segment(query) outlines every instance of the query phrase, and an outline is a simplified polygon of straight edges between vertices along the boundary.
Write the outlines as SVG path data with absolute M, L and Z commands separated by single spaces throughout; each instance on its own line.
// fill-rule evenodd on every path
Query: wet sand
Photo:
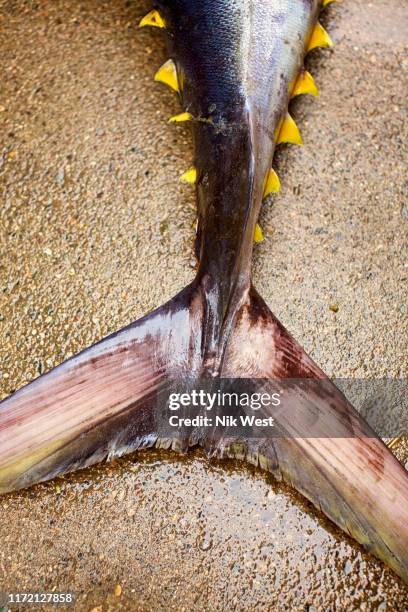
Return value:
M 138 19 L 151 8 L 146 1 L 0 1 L 1 86 L 0 91 L 0 392 L 2 397 L 103 336 L 123 326 L 165 301 L 191 280 L 195 272 L 192 250 L 195 216 L 193 191 L 176 180 L 191 163 L 192 151 L 188 127 L 168 125 L 167 118 L 179 110 L 177 97 L 152 80 L 155 70 L 166 58 L 161 32 L 137 28 Z M 151 451 L 0 499 L 0 589 L 67 590 L 77 592 L 76 609 L 174 610 L 407 610 L 408 588 L 391 572 L 336 529 L 300 497 L 253 468 L 235 463 L 209 464 L 200 453 L 186 458 Z M 264 204 L 260 221 L 267 239 L 256 247 L 253 281 L 274 312 L 330 376 L 364 378 L 407 377 L 407 237 L 408 217 L 406 166 L 407 127 L 405 94 L 408 9 L 396 0 L 364 2 L 350 0 L 327 10 L 324 19 L 337 47 L 312 53 L 307 62 L 321 90 L 320 98 L 295 100 L 292 108 L 305 140 L 304 148 L 284 147 L 277 153 L 276 168 L 282 180 L 282 193 Z M 408 461 L 408 447 L 401 444 L 394 449 L 402 461 Z

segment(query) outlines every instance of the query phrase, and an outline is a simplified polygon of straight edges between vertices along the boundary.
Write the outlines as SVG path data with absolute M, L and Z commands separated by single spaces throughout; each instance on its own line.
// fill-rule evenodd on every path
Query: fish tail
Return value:
M 344 397 L 279 322 L 252 286 L 242 292 L 239 306 L 219 328 L 229 333 L 219 334 L 218 371 L 211 374 L 213 388 L 227 380 L 249 379 L 253 392 L 273 394 L 287 380 L 289 391 L 284 408 L 278 411 L 263 407 L 258 416 L 273 416 L 278 435 L 259 437 L 247 431 L 238 440 L 231 431 L 219 431 L 214 435 L 214 429 L 178 430 L 178 439 L 163 436 L 163 412 L 174 389 L 184 384 L 191 388 L 209 374 L 210 363 L 214 364 L 214 322 L 202 282 L 195 281 L 163 306 L 40 377 L 0 403 L 0 493 L 22 488 L 58 475 L 143 448 L 155 446 L 185 450 L 197 444 L 205 448 L 209 456 L 234 457 L 257 464 L 294 487 L 341 528 L 396 571 L 404 580 L 408 581 L 408 473 Z
M 0 494 L 27 487 L 38 482 L 139 449 L 151 447 L 158 443 L 155 409 L 160 403 L 162 394 L 168 393 L 173 378 L 178 376 L 182 361 L 189 354 L 188 336 L 199 331 L 194 303 L 195 289 L 188 287 L 171 300 L 151 313 L 78 354 L 22 388 L 0 403 Z
M 257 411 L 257 417 L 274 417 L 274 434 L 264 437 L 257 435 L 238 441 L 228 437 L 228 433 L 218 438 L 210 451 L 211 455 L 241 458 L 265 469 L 300 492 L 340 528 L 394 570 L 404 581 L 408 583 L 408 472 L 342 393 L 327 377 L 277 319 L 256 291 L 251 288 L 246 302 L 237 314 L 235 327 L 225 354 L 223 376 L 251 379 L 252 390 L 259 394 L 281 391 L 282 403 L 278 408 L 264 407 Z

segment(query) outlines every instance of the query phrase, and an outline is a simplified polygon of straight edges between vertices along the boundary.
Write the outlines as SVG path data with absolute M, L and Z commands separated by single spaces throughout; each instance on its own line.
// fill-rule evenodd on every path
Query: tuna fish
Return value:
M 165 305 L 67 361 L 21 389 L 0 404 L 0 493 L 8 492 L 141 448 L 166 445 L 185 452 L 191 446 L 202 445 L 210 456 L 233 456 L 255 463 L 296 488 L 333 521 L 408 582 L 408 474 L 387 447 L 274 316 L 251 283 L 251 263 L 254 241 L 263 238 L 257 222 L 263 197 L 279 189 L 279 179 L 271 167 L 276 145 L 282 142 L 301 143 L 301 136 L 287 109 L 292 97 L 303 93 L 318 94 L 313 78 L 304 68 L 305 54 L 315 47 L 332 45 L 329 37 L 317 20 L 326 0 L 159 0 L 140 24 L 158 27 L 166 33 L 170 59 L 156 74 L 156 80 L 166 83 L 179 93 L 183 110 L 172 122 L 190 121 L 195 144 L 195 164 L 181 178 L 196 185 L 198 216 L 195 250 L 198 262 L 196 279 Z M 276 381 L 298 381 L 292 386 L 291 408 L 273 415 L 281 435 L 267 438 L 248 435 L 238 441 L 222 430 L 218 435 L 204 427 L 179 431 L 175 440 L 160 437 L 157 408 L 181 380 L 193 387 L 195 381 L 210 380 L 213 387 L 227 379 L 250 379 L 255 390 L 276 389 Z M 318 381 L 310 391 L 308 402 L 303 402 L 303 381 Z M 318 425 L 310 432 L 311 418 Z

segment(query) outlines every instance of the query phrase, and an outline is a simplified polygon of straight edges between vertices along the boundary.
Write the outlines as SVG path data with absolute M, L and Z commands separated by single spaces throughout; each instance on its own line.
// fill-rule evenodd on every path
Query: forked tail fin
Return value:
M 289 393 L 283 410 L 262 409 L 260 416 L 274 416 L 279 435 L 268 437 L 245 435 L 238 440 L 226 430 L 215 436 L 213 430 L 182 431 L 178 445 L 184 448 L 200 443 L 210 455 L 233 456 L 256 463 L 293 486 L 340 527 L 391 567 L 408 583 L 408 473 L 336 388 L 277 320 L 254 289 L 250 289 L 232 319 L 218 379 L 251 379 L 254 390 L 274 392 L 279 381 L 290 380 Z M 199 283 L 193 283 L 165 305 L 135 323 L 86 350 L 15 393 L 0 404 L 0 493 L 22 488 L 98 461 L 161 443 L 157 406 L 169 396 L 176 381 L 199 379 L 205 369 L 205 327 L 208 321 L 205 295 Z M 308 387 L 306 402 L 304 380 L 319 381 Z
M 271 393 L 280 387 L 277 381 L 286 379 L 283 389 L 286 396 L 280 409 L 263 408 L 258 416 L 274 415 L 278 435 L 266 438 L 253 438 L 238 446 L 238 453 L 271 472 L 278 478 L 293 486 L 343 530 L 392 568 L 408 583 L 408 473 L 335 385 L 330 381 L 274 316 L 259 295 L 252 289 L 247 306 L 243 306 L 226 358 L 225 375 L 232 377 L 249 376 L 259 378 L 258 391 Z M 217 454 L 234 455 L 234 451 L 224 451 L 228 446 L 228 440 L 222 440 L 220 448 L 212 450 Z
M 158 441 L 153 409 L 160 394 L 170 388 L 172 376 L 176 376 L 186 366 L 184 362 L 192 352 L 189 343 L 200 332 L 201 314 L 195 311 L 194 298 L 195 294 L 190 286 L 173 299 L 153 312 L 70 359 L 16 392 L 0 404 L 0 493 L 26 487 L 34 483 L 138 449 L 152 446 Z

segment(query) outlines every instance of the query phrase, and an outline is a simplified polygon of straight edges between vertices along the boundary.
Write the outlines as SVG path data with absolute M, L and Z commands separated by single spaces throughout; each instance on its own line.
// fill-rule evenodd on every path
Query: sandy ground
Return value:
M 194 193 L 176 179 L 192 163 L 191 141 L 187 126 L 169 126 L 167 118 L 179 109 L 176 96 L 151 80 L 156 69 L 166 58 L 161 32 L 137 29 L 138 20 L 149 8 L 148 1 L 1 0 L 0 171 L 0 389 L 2 397 L 62 360 L 162 303 L 193 278 Z M 185 459 L 152 451 L 0 499 L 0 589 L 71 590 L 77 593 L 76 610 L 181 610 L 407 610 L 408 590 L 388 569 L 365 553 L 295 494 L 252 468 L 235 464 L 210 464 L 199 454 Z M 297 100 L 292 107 L 307 146 L 281 148 L 275 165 L 282 179 L 282 194 L 264 204 L 261 221 L 267 240 L 256 248 L 254 278 L 256 286 L 276 314 L 330 376 L 342 377 L 407 377 L 407 236 L 408 218 L 406 89 L 408 10 L 399 0 L 348 1 L 327 10 L 325 19 L 336 45 L 334 51 L 315 51 L 307 62 L 321 89 L 321 98 Z M 408 449 L 397 445 L 396 452 L 405 463 Z

